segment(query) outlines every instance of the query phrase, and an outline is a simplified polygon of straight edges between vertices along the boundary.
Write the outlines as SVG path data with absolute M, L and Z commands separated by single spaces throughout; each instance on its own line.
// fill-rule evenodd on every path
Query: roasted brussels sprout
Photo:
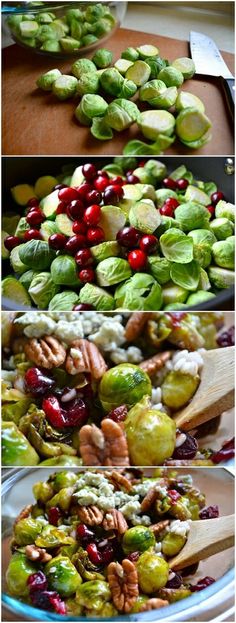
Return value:
M 144 394 L 151 396 L 151 382 L 147 374 L 139 367 L 133 364 L 120 364 L 109 370 L 105 373 L 101 381 L 99 389 L 99 398 L 106 413 L 118 406 L 125 403 L 129 407 L 137 403 Z
M 142 591 L 148 594 L 154 593 L 156 591 L 165 586 L 168 580 L 169 571 L 169 567 L 167 562 L 161 557 L 151 551 L 145 551 L 139 558 L 137 564 L 138 577 L 139 585 Z
M 175 422 L 165 413 L 151 407 L 149 398 L 146 395 L 141 401 L 136 404 L 129 412 L 125 422 L 125 428 L 131 460 L 134 465 L 161 465 L 165 460 L 171 456 L 174 450 L 176 437 L 175 430 Z
M 68 597 L 76 592 L 82 581 L 81 577 L 75 567 L 72 563 L 67 556 L 60 555 L 55 557 L 49 562 L 45 565 L 45 573 L 48 580 L 49 586 L 51 590 L 58 591 L 62 597 Z

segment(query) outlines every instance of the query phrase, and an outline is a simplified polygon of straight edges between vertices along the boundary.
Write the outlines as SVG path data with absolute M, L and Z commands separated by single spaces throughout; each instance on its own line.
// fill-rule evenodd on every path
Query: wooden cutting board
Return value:
M 87 127 L 80 126 L 74 117 L 75 101 L 70 100 L 59 102 L 52 94 L 48 94 L 37 89 L 35 83 L 39 75 L 55 67 L 66 73 L 70 73 L 73 58 L 63 60 L 37 55 L 16 45 L 12 45 L 3 51 L 3 141 L 2 146 L 4 155 L 110 155 L 120 155 L 127 141 L 133 138 L 144 138 L 138 134 L 136 123 L 127 131 L 120 133 L 114 133 L 114 138 L 109 141 L 98 141 L 92 137 Z M 201 149 L 189 152 L 181 143 L 177 142 L 164 153 L 177 155 L 181 154 L 204 155 L 232 155 L 234 151 L 232 124 L 222 90 L 218 80 L 206 77 L 205 79 L 195 78 L 186 82 L 183 88 L 200 97 L 205 104 L 206 112 L 213 124 L 211 142 Z M 143 43 L 152 43 L 159 48 L 161 56 L 170 60 L 183 56 L 190 56 L 187 42 L 120 28 L 107 43 L 107 47 L 113 51 L 115 60 L 120 57 L 121 52 L 128 46 L 137 46 Z M 233 72 L 234 66 L 233 55 L 222 52 L 229 69 Z

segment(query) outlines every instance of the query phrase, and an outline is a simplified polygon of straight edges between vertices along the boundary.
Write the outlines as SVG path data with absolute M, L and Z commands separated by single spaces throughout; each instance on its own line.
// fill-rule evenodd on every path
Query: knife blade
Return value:
M 214 41 L 209 37 L 200 32 L 190 31 L 190 49 L 192 58 L 194 62 L 197 74 L 206 75 L 220 78 L 224 87 L 227 98 L 227 102 L 229 106 L 232 115 L 234 111 L 235 91 L 235 82 L 234 77 L 228 68 L 219 51 Z

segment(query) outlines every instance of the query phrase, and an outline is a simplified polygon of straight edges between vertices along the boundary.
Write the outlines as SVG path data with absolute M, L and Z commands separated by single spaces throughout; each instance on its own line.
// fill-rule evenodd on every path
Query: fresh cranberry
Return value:
M 85 236 L 80 234 L 70 237 L 67 241 L 65 247 L 65 251 L 71 255 L 75 255 L 76 252 L 81 249 L 85 248 L 87 245 L 87 241 Z
M 48 242 L 49 246 L 55 250 L 60 250 L 64 249 L 66 243 L 68 239 L 67 238 L 64 234 L 58 233 L 54 233 L 56 234 L 52 234 L 48 239 Z
M 24 239 L 25 241 L 29 241 L 33 239 L 37 239 L 41 240 L 42 238 L 41 233 L 36 229 L 28 229 L 24 234 Z
M 55 506 L 48 509 L 48 519 L 50 524 L 56 526 L 58 525 L 58 522 L 62 516 L 59 507 Z
M 198 581 L 197 584 L 193 585 L 190 585 L 189 587 L 192 593 L 193 592 L 197 592 L 202 590 L 214 583 L 215 581 L 216 580 L 211 577 L 207 576 L 206 577 Z
M 189 184 L 188 180 L 184 178 L 181 178 L 177 180 L 176 183 L 178 190 L 182 191 L 187 189 L 185 188 L 187 188 Z
M 45 220 L 45 217 L 41 211 L 39 210 L 34 209 L 29 212 L 26 218 L 28 224 L 33 227 L 38 226 Z
M 85 249 L 81 249 L 77 252 L 75 256 L 75 260 L 79 267 L 80 266 L 87 266 L 92 264 L 93 262 L 93 257 L 91 253 L 90 249 L 86 248 Z
M 79 524 L 76 529 L 76 534 L 82 544 L 86 544 L 93 541 L 94 539 L 94 532 L 88 528 L 85 524 Z
M 10 235 L 11 236 L 7 236 L 4 240 L 4 245 L 7 250 L 10 251 L 21 243 L 21 241 L 19 237 Z
M 56 215 L 61 214 L 66 212 L 67 205 L 64 201 L 60 201 L 56 209 Z
M 79 201 L 78 199 L 70 202 L 68 206 L 66 211 L 69 218 L 72 220 L 82 219 L 84 212 L 84 206 L 80 199 Z
M 92 245 L 96 245 L 99 244 L 104 241 L 105 237 L 103 229 L 100 227 L 92 227 L 94 228 L 89 228 L 87 232 L 87 238 L 88 242 Z
M 213 205 L 209 205 L 207 206 L 206 207 L 206 208 L 210 214 L 212 218 L 215 214 L 215 207 Z
M 79 304 L 74 306 L 73 309 L 75 311 L 89 311 L 94 310 L 94 307 L 92 305 L 83 303 L 81 303 Z
M 32 593 L 31 598 L 33 605 L 39 608 L 46 610 L 53 610 L 59 614 L 66 614 L 66 608 L 65 604 L 61 599 L 58 593 L 54 591 L 49 591 L 43 590 L 45 591 L 36 591 Z
M 56 184 L 53 189 L 54 190 L 60 190 L 64 188 L 65 188 L 69 187 L 65 184 Z
M 33 367 L 27 370 L 25 374 L 24 380 L 26 391 L 30 392 L 34 396 L 41 396 L 53 388 L 55 384 L 54 380 L 48 376 L 46 370 L 44 372 L 41 368 Z
M 103 197 L 104 203 L 106 205 L 113 204 L 117 204 L 122 196 L 123 196 L 123 188 L 117 185 L 116 186 L 112 186 L 111 184 L 105 189 Z M 120 194 L 120 190 L 122 191 L 122 195 Z M 119 191 L 116 190 L 119 189 Z
M 27 206 L 31 208 L 34 208 L 39 206 L 39 199 L 37 197 L 33 197 L 29 199 L 27 203 Z
M 141 271 L 145 269 L 147 264 L 147 256 L 143 251 L 138 249 L 133 249 L 135 250 L 130 251 L 127 258 L 130 266 L 134 271 Z
M 109 184 L 109 179 L 103 175 L 97 177 L 94 182 L 94 186 L 96 190 L 100 193 L 102 193 Z
M 220 200 L 224 200 L 225 198 L 224 194 L 220 191 L 215 191 L 211 196 L 211 201 L 213 205 L 217 205 L 217 204 Z
M 121 185 L 121 187 L 124 183 L 124 181 L 122 177 L 120 176 L 116 176 L 110 180 L 110 184 L 114 186 L 119 185 Z
M 174 213 L 174 209 L 170 206 L 165 203 L 164 203 L 162 207 L 160 209 L 160 214 L 164 216 L 172 217 L 173 219 Z
M 126 176 L 127 182 L 129 184 L 135 184 L 140 183 L 140 179 L 135 175 L 131 173 L 132 174 L 128 174 L 128 172 Z
M 26 210 L 26 216 L 27 216 L 33 212 L 36 212 L 41 214 L 42 212 L 42 211 L 39 205 L 36 205 L 32 207 L 27 207 Z
M 157 248 L 158 241 L 156 237 L 154 235 L 148 234 L 142 237 L 139 243 L 140 249 L 146 253 L 148 255 L 155 252 Z
M 88 226 L 94 226 L 98 225 L 100 218 L 101 214 L 101 210 L 100 206 L 96 204 L 93 204 L 88 207 L 85 210 L 83 218 L 85 222 Z
M 222 447 L 219 451 L 212 454 L 211 459 L 213 463 L 217 464 L 223 461 L 226 461 L 232 458 L 234 458 L 235 454 L 234 442 L 234 438 L 233 438 L 228 441 L 224 443 Z
M 104 177 L 109 180 L 109 176 L 107 172 L 108 171 L 106 171 L 102 169 L 103 170 L 98 170 L 97 173 L 97 177 Z
M 175 490 L 174 489 L 172 490 L 168 490 L 168 497 L 170 498 L 171 504 L 175 504 L 179 499 L 181 497 L 179 493 Z
M 82 221 L 74 221 L 72 227 L 72 229 L 75 234 L 79 234 L 86 235 L 87 231 L 87 227 L 85 223 Z
M 79 273 L 79 278 L 82 283 L 93 283 L 95 280 L 95 273 L 93 269 L 89 268 L 83 268 Z
M 165 586 L 165 588 L 174 589 L 179 589 L 182 583 L 182 578 L 180 574 L 176 572 L 171 571 L 171 574 L 174 576 L 169 579 Z
M 86 196 L 86 204 L 89 206 L 93 204 L 100 204 L 101 202 L 101 195 L 97 190 L 93 190 L 89 192 L 88 192 Z
M 216 339 L 218 346 L 222 347 L 226 347 L 233 346 L 235 343 L 235 328 L 236 327 L 232 326 L 230 328 L 224 331 L 218 335 L 217 340 Z
M 45 575 L 42 571 L 37 571 L 39 572 L 34 573 L 29 576 L 27 580 L 27 584 L 29 587 L 30 593 L 34 592 L 35 591 L 43 590 L 47 589 L 47 579 Z
M 130 227 L 127 226 L 118 231 L 116 238 L 119 244 L 124 247 L 131 248 L 137 246 L 138 243 L 141 235 L 139 231 L 135 228 L 130 226 Z
M 194 458 L 198 449 L 198 445 L 197 441 L 193 436 L 188 433 L 184 432 L 183 434 L 186 438 L 185 440 L 180 446 L 176 447 L 172 455 L 173 459 L 179 460 L 186 459 L 184 460 L 189 460 Z
M 177 187 L 177 182 L 171 178 L 169 176 L 168 178 L 164 178 L 162 182 L 162 185 L 166 188 L 171 190 L 175 190 Z
M 219 508 L 216 504 L 212 506 L 205 507 L 199 512 L 199 516 L 201 520 L 215 518 L 219 517 Z
M 50 424 L 56 428 L 68 427 L 75 426 L 80 426 L 84 424 L 87 420 L 89 415 L 87 409 L 83 400 L 77 397 L 73 400 L 63 404 L 63 409 L 61 406 L 58 399 L 55 396 L 51 395 L 43 400 L 42 407 L 48 420 L 49 420 Z
M 76 188 L 69 187 L 65 187 L 65 188 L 60 189 L 58 193 L 58 197 L 59 201 L 63 201 L 68 204 L 69 203 L 75 200 L 79 199 L 79 197 L 78 192 Z
M 97 565 L 101 565 L 102 561 L 102 556 L 100 552 L 98 550 L 96 543 L 91 543 L 87 545 L 86 550 L 88 554 L 90 560 L 93 564 Z
M 178 200 L 172 197 L 168 197 L 165 201 L 165 205 L 170 207 L 174 210 L 173 211 L 180 205 Z
M 97 170 L 95 165 L 91 163 L 87 163 L 83 166 L 82 171 L 82 172 L 86 180 L 92 181 L 96 176 L 97 174 Z
M 83 182 L 79 187 L 76 187 L 76 190 L 78 194 L 78 198 L 82 199 L 80 200 L 85 200 L 88 193 L 93 190 L 93 189 L 92 185 L 87 182 Z
M 113 188 L 115 192 L 118 196 L 120 198 L 122 198 L 124 195 L 124 191 L 121 185 L 119 184 L 112 184 Z M 108 186 L 107 188 L 109 188 Z
M 111 419 L 116 422 L 120 422 L 125 420 L 128 412 L 127 406 L 126 405 L 122 405 L 120 406 L 115 408 L 111 411 L 108 413 L 107 418 Z
M 137 562 L 140 556 L 140 552 L 138 551 L 134 552 L 133 552 L 127 555 L 126 558 L 132 562 L 135 563 Z

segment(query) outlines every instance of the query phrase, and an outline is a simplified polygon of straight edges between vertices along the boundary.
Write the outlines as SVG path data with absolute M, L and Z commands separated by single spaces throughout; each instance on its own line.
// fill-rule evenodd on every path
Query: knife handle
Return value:
M 233 79 L 228 79 L 222 78 L 222 82 L 227 102 L 228 106 L 230 112 L 232 117 L 234 118 L 235 97 L 235 80 Z

